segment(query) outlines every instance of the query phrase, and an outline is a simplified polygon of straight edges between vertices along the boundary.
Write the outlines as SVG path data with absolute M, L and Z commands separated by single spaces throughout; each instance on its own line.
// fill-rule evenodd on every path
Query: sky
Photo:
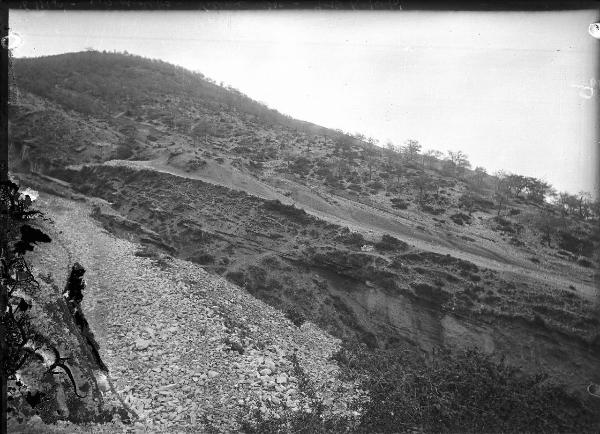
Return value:
M 532 12 L 318 11 L 63 11 L 38 11 L 10 10 L 9 25 L 16 36 L 10 39 L 14 57 L 31 57 L 92 49 L 124 51 L 177 64 L 233 87 L 283 113 L 324 126 L 374 137 L 384 146 L 389 140 L 400 146 L 408 139 L 418 140 L 425 149 L 464 151 L 474 167 L 483 165 L 491 174 L 500 169 L 546 180 L 562 192 L 590 191 L 597 195 L 600 139 L 596 125 L 600 85 L 597 60 L 600 41 L 588 32 L 590 24 L 600 20 L 599 11 Z

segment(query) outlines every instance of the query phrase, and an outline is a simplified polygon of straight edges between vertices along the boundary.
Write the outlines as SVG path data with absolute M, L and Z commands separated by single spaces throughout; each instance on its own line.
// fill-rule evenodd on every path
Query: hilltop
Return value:
M 561 194 L 551 204 L 552 187 L 540 180 L 512 174 L 488 175 L 483 167 L 471 170 L 467 157 L 461 153 L 422 153 L 420 144 L 412 139 L 403 146 L 378 147 L 371 139 L 325 128 L 285 116 L 230 88 L 222 88 L 199 74 L 162 62 L 116 53 L 85 52 L 13 61 L 17 87 L 10 110 L 11 166 L 28 185 L 54 195 L 88 201 L 92 218 L 110 234 L 140 244 L 135 256 L 159 259 L 166 255 L 198 267 L 272 306 L 265 317 L 279 311 L 294 323 L 310 322 L 345 342 L 362 342 L 372 349 L 413 349 L 429 354 L 441 347 L 473 348 L 536 374 L 541 370 L 576 392 L 582 383 L 600 380 L 596 371 L 600 352 L 600 324 L 597 286 L 600 236 L 598 204 L 584 196 Z

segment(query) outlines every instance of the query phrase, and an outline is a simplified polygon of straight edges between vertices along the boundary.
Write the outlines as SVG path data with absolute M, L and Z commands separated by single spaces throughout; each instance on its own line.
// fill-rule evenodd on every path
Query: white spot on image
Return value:
M 594 95 L 594 89 L 598 86 L 598 82 L 593 78 L 591 78 L 590 81 L 589 85 L 582 85 L 572 84 L 571 87 L 579 88 L 580 89 L 579 94 L 582 98 L 589 99 L 591 99 Z
M 9 31 L 9 33 L 7 37 L 2 38 L 2 45 L 5 49 L 6 47 L 12 50 L 13 50 L 23 45 L 23 39 L 19 33 L 11 31 Z
M 20 193 L 24 197 L 28 195 L 30 197 L 31 201 L 35 201 L 38 198 L 39 194 L 38 192 L 28 187 Z
M 597 39 L 600 39 L 600 23 L 592 23 L 591 25 L 590 23 L 588 30 L 591 36 Z

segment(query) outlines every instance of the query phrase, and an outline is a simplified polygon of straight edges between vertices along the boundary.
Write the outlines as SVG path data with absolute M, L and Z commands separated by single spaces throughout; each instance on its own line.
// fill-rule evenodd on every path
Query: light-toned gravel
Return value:
M 34 274 L 51 272 L 59 287 L 63 287 L 72 261 L 79 261 L 87 271 L 83 305 L 85 313 L 101 347 L 100 354 L 110 370 L 110 380 L 121 397 L 140 417 L 133 426 L 114 425 L 79 427 L 64 424 L 45 428 L 62 432 L 202 432 L 211 427 L 224 432 L 238 430 L 237 419 L 251 406 L 270 414 L 301 408 L 308 403 L 295 378 L 290 357 L 295 351 L 303 369 L 308 375 L 314 388 L 330 405 L 329 411 L 344 412 L 349 399 L 356 396 L 354 385 L 341 383 L 336 377 L 337 365 L 328 359 L 341 343 L 309 322 L 296 328 L 279 312 L 222 278 L 207 273 L 198 265 L 164 256 L 162 267 L 155 259 L 134 256 L 139 246 L 109 234 L 89 216 L 91 208 L 88 204 L 41 194 L 36 206 L 54 221 L 44 226 L 54 241 L 38 247 L 32 261 Z M 231 349 L 231 341 L 244 347 L 243 354 Z M 116 401 L 108 389 L 104 399 Z

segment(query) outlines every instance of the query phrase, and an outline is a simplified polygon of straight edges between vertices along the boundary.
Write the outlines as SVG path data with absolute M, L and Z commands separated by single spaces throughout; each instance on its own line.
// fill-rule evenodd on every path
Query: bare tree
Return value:
M 507 179 L 508 175 L 503 171 L 499 171 L 495 173 L 496 179 L 496 183 L 494 191 L 494 199 L 497 205 L 497 217 L 500 217 L 501 211 L 506 205 L 508 201 L 510 193 L 510 188 Z

